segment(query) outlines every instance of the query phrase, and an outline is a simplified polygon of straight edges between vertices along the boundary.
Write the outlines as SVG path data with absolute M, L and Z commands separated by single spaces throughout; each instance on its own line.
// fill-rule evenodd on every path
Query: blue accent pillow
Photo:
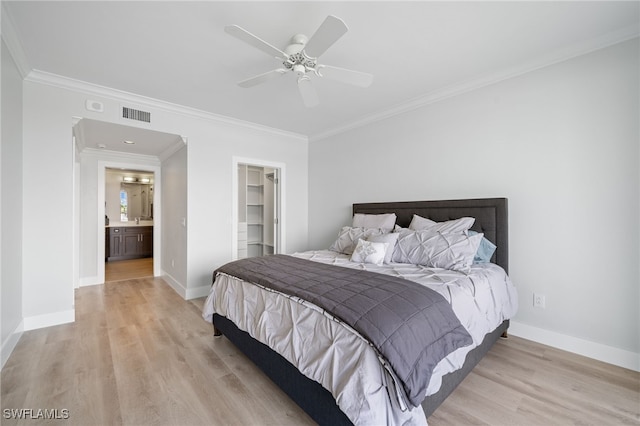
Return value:
M 480 243 L 476 253 L 474 257 L 473 264 L 481 263 L 490 263 L 491 258 L 497 247 L 490 241 L 486 238 L 483 237 Z M 471 236 L 479 233 L 475 231 L 469 230 L 467 235 Z

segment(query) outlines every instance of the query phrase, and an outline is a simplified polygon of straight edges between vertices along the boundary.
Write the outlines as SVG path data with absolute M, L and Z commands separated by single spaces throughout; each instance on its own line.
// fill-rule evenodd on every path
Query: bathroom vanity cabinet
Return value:
M 105 252 L 107 256 L 107 261 L 121 260 L 138 258 L 153 257 L 153 226 L 123 226 L 121 227 L 107 227 L 106 230 Z

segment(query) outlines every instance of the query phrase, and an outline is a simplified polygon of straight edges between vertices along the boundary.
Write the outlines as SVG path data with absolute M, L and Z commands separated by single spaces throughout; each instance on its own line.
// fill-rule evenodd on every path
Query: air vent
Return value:
M 140 121 L 150 123 L 150 112 L 143 111 L 130 108 L 126 107 L 122 107 L 122 117 L 128 119 Z

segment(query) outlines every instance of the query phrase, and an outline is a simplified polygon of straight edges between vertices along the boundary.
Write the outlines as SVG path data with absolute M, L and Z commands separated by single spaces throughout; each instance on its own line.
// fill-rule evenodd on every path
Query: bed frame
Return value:
M 314 381 L 301 374 L 291 363 L 265 345 L 253 339 L 245 332 L 237 328 L 233 322 L 215 313 L 213 319 L 215 335 L 223 334 L 231 341 L 314 420 L 321 425 L 348 425 L 352 423 L 339 408 L 330 392 Z M 396 213 L 398 225 L 407 228 L 414 214 L 439 222 L 464 217 L 475 217 L 476 221 L 471 229 L 484 233 L 485 237 L 498 246 L 491 260 L 508 272 L 508 207 L 506 198 L 490 198 L 485 199 L 376 203 L 362 203 L 353 205 L 353 213 L 379 214 L 384 213 Z M 483 357 L 500 337 L 506 337 L 506 331 L 509 325 L 508 319 L 492 332 L 487 334 L 482 344 L 468 353 L 463 368 L 444 376 L 440 390 L 423 401 L 422 406 L 428 418 Z

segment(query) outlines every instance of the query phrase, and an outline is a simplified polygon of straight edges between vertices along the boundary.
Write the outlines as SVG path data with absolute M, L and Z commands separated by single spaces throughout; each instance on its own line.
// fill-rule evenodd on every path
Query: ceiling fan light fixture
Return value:
M 305 66 L 301 64 L 295 64 L 294 66 L 293 64 L 292 70 L 300 76 L 305 76 L 307 70 Z
M 318 104 L 319 100 L 309 76 L 310 72 L 319 77 L 324 76 L 319 72 L 321 68 L 326 71 L 329 79 L 361 87 L 368 87 L 371 83 L 373 78 L 371 74 L 318 64 L 318 57 L 322 54 L 347 32 L 348 28 L 344 22 L 339 18 L 329 15 L 313 35 L 309 38 L 302 34 L 296 34 L 291 39 L 291 43 L 282 51 L 237 25 L 226 26 L 225 31 L 240 40 L 282 61 L 283 68 L 270 71 L 239 82 L 240 87 L 248 88 L 272 79 L 289 71 L 294 72 L 298 78 L 298 88 L 306 107 L 312 107 Z

